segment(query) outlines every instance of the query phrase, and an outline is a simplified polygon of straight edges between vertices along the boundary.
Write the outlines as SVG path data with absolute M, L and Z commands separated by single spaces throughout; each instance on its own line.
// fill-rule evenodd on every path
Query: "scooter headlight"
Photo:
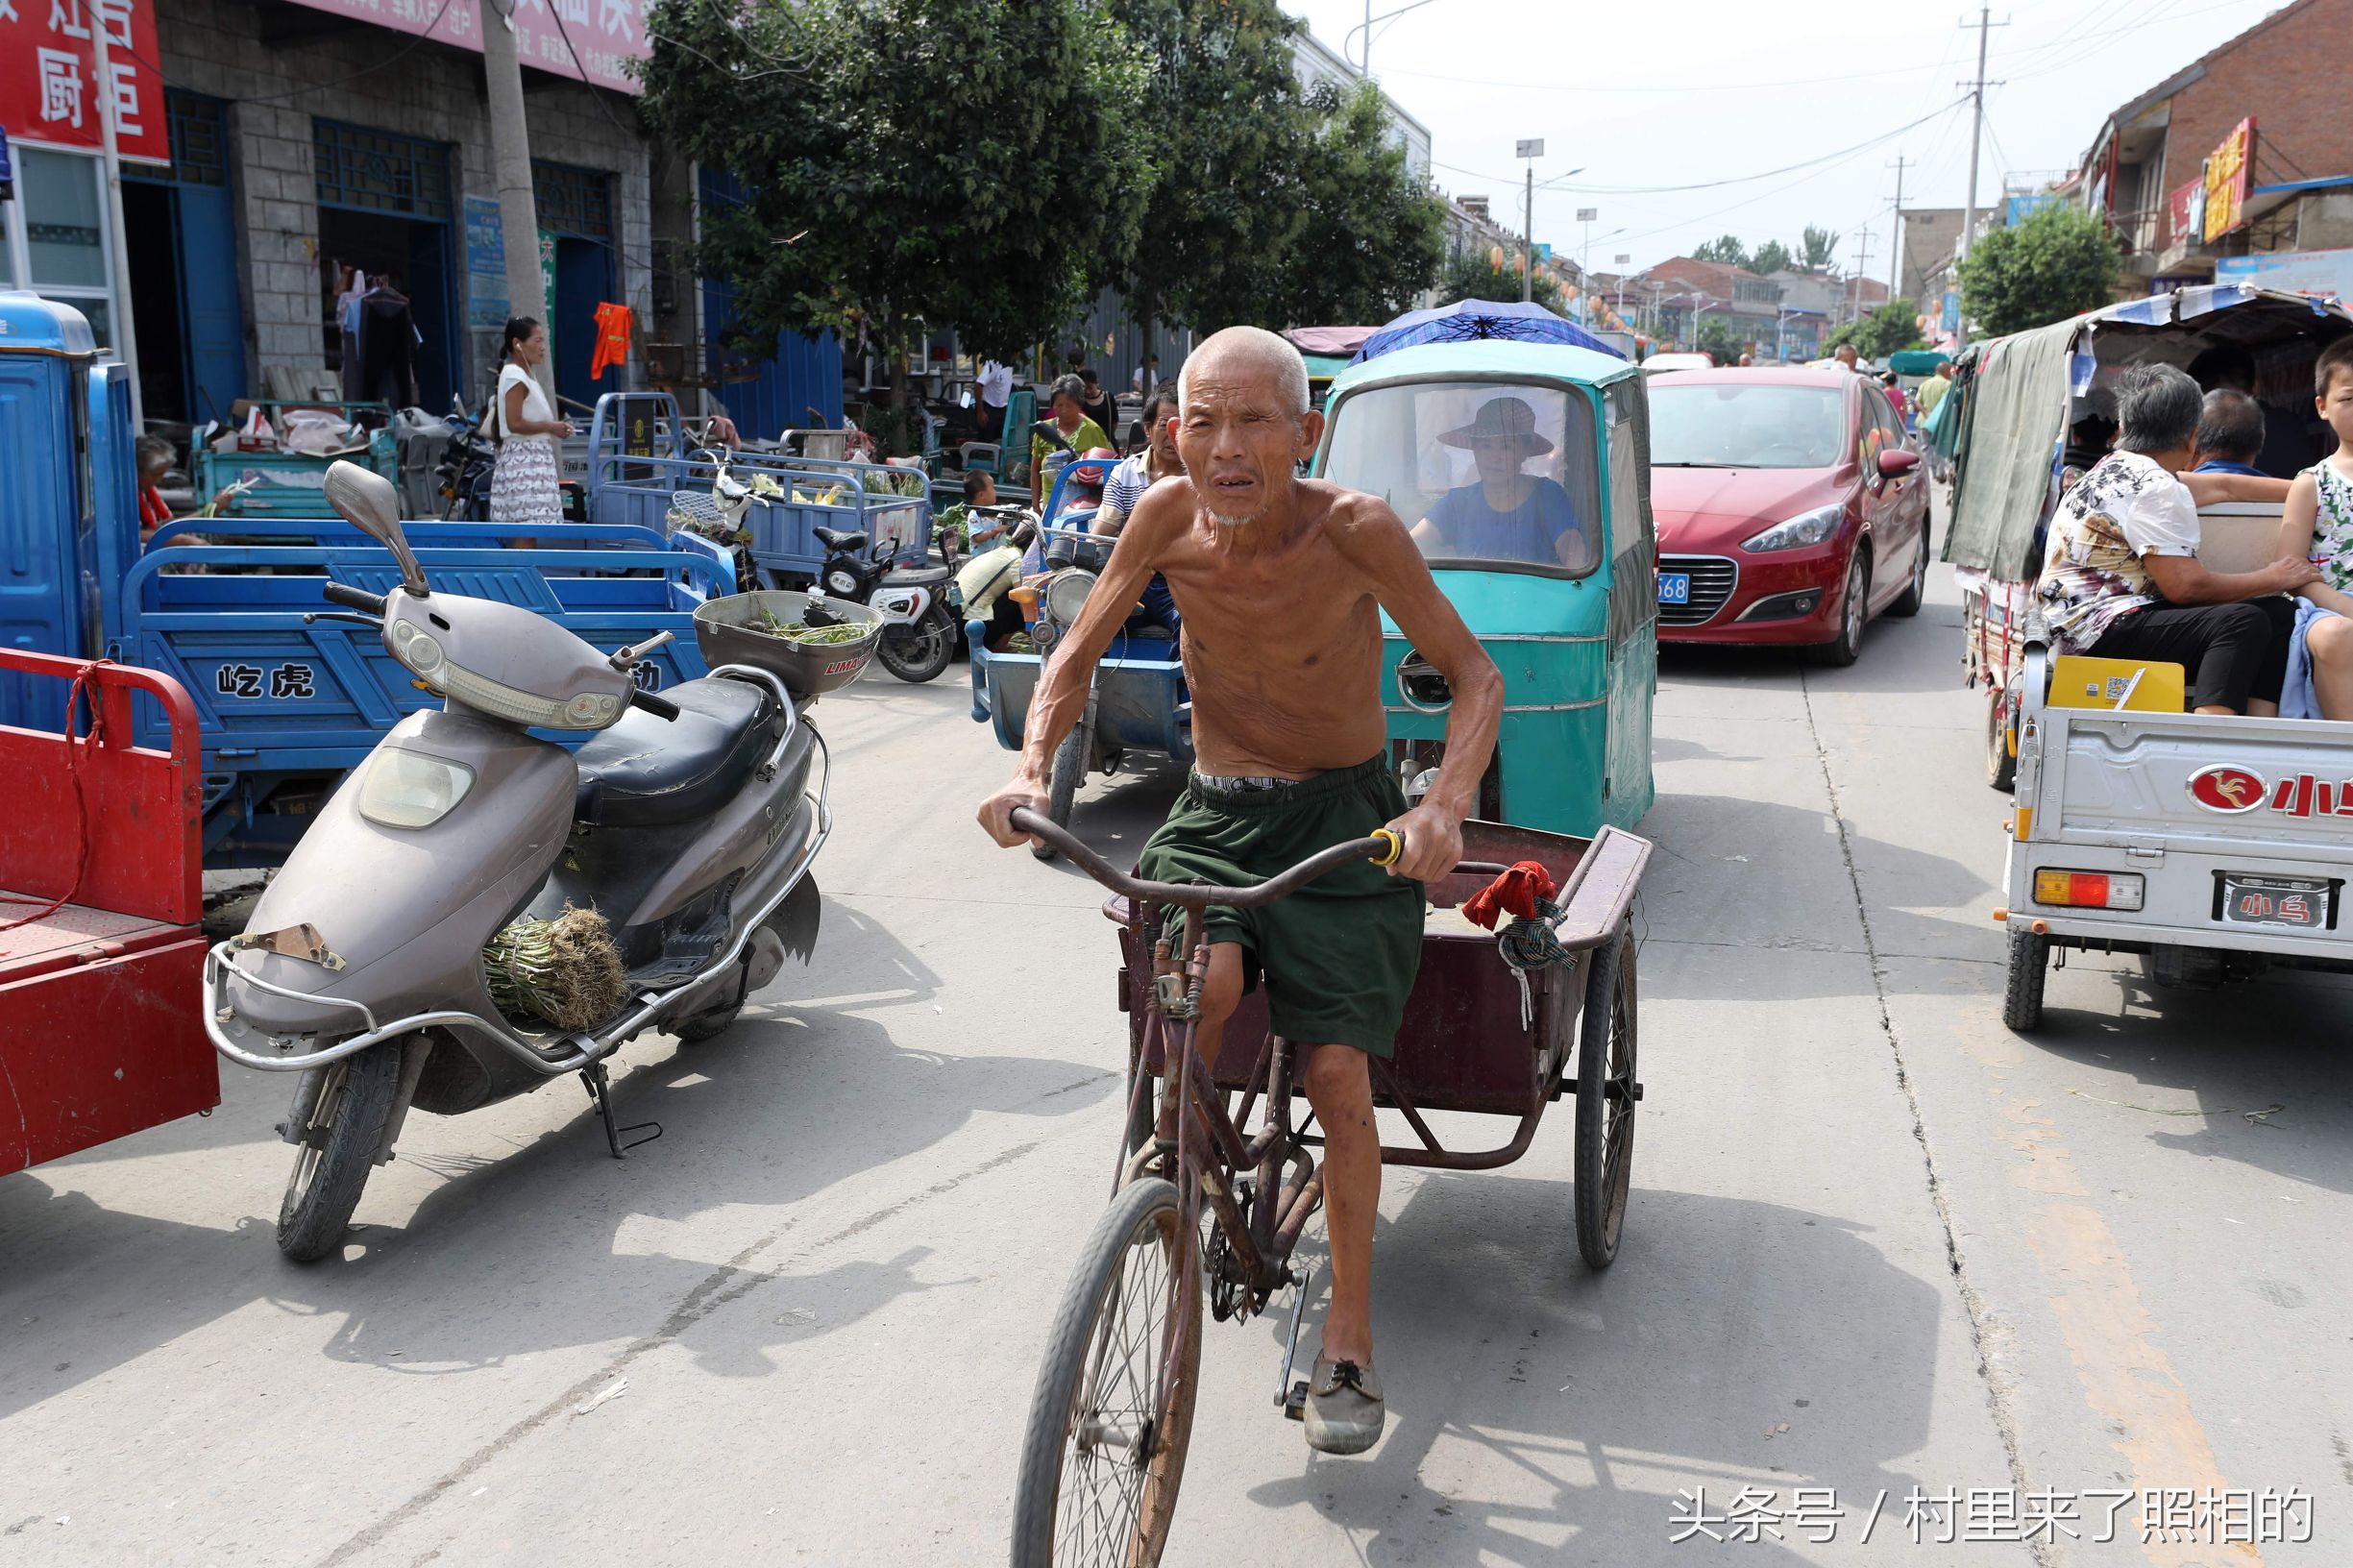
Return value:
M 475 776 L 470 767 L 437 756 L 397 747 L 380 748 L 367 764 L 357 806 L 364 819 L 379 825 L 405 829 L 426 828 L 449 815 L 469 792 Z

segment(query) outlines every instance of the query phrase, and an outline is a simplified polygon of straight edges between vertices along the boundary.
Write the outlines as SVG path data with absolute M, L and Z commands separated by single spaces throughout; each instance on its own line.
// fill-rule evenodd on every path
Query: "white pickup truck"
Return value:
M 2016 808 L 2007 876 L 2008 965 L 2003 1021 L 2012 1029 L 2033 1029 L 2039 1022 L 2052 948 L 2139 953 L 2152 983 L 2207 985 L 2257 976 L 2269 965 L 2353 969 L 2353 928 L 2342 903 L 2353 870 L 2353 723 L 2051 705 L 2049 653 L 2032 644 L 2026 650 L 2017 732 Z M 2217 571 L 2249 570 L 2274 556 L 2278 508 L 2237 504 L 2203 509 L 2201 559 Z

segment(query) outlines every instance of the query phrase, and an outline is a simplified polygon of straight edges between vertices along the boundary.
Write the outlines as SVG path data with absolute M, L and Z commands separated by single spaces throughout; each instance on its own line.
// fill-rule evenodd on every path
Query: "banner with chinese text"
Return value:
M 153 63 L 159 59 L 153 0 L 98 0 L 86 10 L 83 0 L 0 0 L 0 125 L 13 140 L 97 150 L 102 145 L 101 106 L 106 96 L 98 85 L 91 17 L 102 18 L 107 29 L 111 93 L 119 156 L 127 159 L 168 164 L 170 157 L 163 89 Z
M 635 95 L 642 89 L 627 72 L 627 62 L 650 53 L 643 29 L 643 0 L 516 0 L 515 18 L 518 53 L 523 65 Z M 478 53 L 481 50 L 485 0 L 293 0 L 309 9 L 345 15 L 408 35 L 424 36 Z M 10 3 L 26 4 L 32 0 L 0 0 L 0 12 Z

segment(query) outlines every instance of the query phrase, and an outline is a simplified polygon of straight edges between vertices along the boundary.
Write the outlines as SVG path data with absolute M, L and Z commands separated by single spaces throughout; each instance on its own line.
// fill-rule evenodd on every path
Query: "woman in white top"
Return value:
M 502 365 L 490 418 L 499 445 L 491 484 L 490 516 L 492 523 L 547 526 L 562 522 L 560 469 L 554 442 L 575 433 L 571 423 L 556 418 L 531 369 L 548 357 L 546 329 L 533 318 L 518 317 L 508 320 L 502 335 Z

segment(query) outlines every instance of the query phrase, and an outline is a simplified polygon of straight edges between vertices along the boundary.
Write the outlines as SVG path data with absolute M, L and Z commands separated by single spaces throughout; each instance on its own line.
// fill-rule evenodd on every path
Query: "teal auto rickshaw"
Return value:
M 1482 338 L 1409 346 L 1356 362 L 1334 380 L 1315 474 L 1386 500 L 1412 531 L 1438 582 L 1505 676 L 1505 704 L 1495 756 L 1483 779 L 1477 817 L 1587 839 L 1605 825 L 1630 827 L 1654 802 L 1650 736 L 1656 664 L 1655 537 L 1649 504 L 1647 407 L 1640 370 L 1614 355 L 1569 344 Z M 1444 678 L 1385 620 L 1384 693 L 1391 759 L 1410 799 L 1442 759 L 1449 695 Z

